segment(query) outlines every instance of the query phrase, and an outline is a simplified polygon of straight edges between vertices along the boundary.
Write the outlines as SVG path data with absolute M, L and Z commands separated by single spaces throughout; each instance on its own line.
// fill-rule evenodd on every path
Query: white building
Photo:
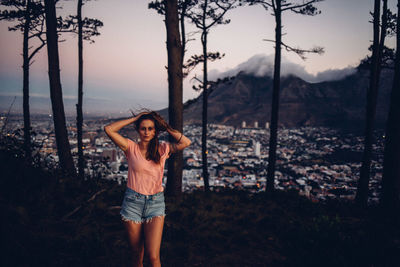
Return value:
M 246 128 L 246 122 L 244 121 L 242 121 L 242 128 Z
M 260 150 L 261 150 L 261 146 L 260 142 L 256 141 L 258 142 L 255 142 L 254 146 L 254 150 L 255 156 L 259 157 L 261 155 Z

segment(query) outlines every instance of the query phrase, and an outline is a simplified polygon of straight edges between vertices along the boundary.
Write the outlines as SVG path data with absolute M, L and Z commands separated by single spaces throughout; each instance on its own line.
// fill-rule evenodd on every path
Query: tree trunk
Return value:
M 84 178 L 84 167 L 85 165 L 83 153 L 83 143 L 82 138 L 83 132 L 82 128 L 83 124 L 83 114 L 82 110 L 83 102 L 83 49 L 82 18 L 82 0 L 78 0 L 77 12 L 78 26 L 78 85 L 78 104 L 76 105 L 77 111 L 77 135 L 78 157 L 78 168 L 79 178 L 82 179 Z
M 276 23 L 275 50 L 274 74 L 273 83 L 272 109 L 271 112 L 271 124 L 270 131 L 269 152 L 268 165 L 267 180 L 266 191 L 270 192 L 274 191 L 274 178 L 276 158 L 277 140 L 278 121 L 279 109 L 279 102 L 280 80 L 281 54 L 281 40 L 282 36 L 281 29 L 281 0 L 276 0 L 276 10 L 274 11 Z
M 389 214 L 397 215 L 400 208 L 400 132 L 400 123 L 399 125 L 400 117 L 400 35 L 397 31 L 396 48 L 395 71 L 391 95 L 391 99 L 386 129 L 385 142 L 383 171 L 381 204 Z M 398 9 L 398 14 L 400 14 L 400 2 L 399 0 L 397 5 Z M 397 25 L 400 25 L 400 15 L 397 18 Z
M 186 47 L 186 42 L 185 23 L 185 18 L 187 6 L 187 2 L 185 1 L 183 1 L 182 6 L 182 11 L 180 19 L 181 35 L 181 56 L 181 60 L 182 68 L 184 63 L 184 58 Z
M 176 0 L 166 0 L 165 5 L 166 11 L 165 15 L 166 17 L 165 21 L 167 34 L 168 67 L 169 99 L 169 124 L 175 129 L 182 132 L 183 128 L 182 79 L 183 79 L 182 70 L 182 50 L 180 38 L 179 27 L 178 8 Z M 168 161 L 168 172 L 166 190 L 167 194 L 179 197 L 182 191 L 182 180 L 183 158 L 183 151 L 173 154 Z M 170 142 L 174 141 L 171 137 Z
M 364 149 L 362 164 L 360 172 L 360 179 L 359 179 L 356 197 L 356 203 L 361 206 L 366 206 L 368 202 L 369 183 L 370 175 L 370 169 L 372 153 L 373 133 L 374 124 L 376 109 L 377 97 L 379 81 L 380 56 L 379 47 L 379 27 L 380 5 L 380 0 L 375 0 L 374 9 L 373 34 L 373 45 L 371 69 L 369 86 L 367 94 L 366 119 Z
M 202 164 L 203 172 L 204 188 L 207 193 L 209 190 L 209 180 L 208 167 L 207 156 L 208 152 L 207 147 L 207 120 L 208 88 L 207 65 L 207 30 L 205 27 L 203 30 L 201 39 L 203 48 L 203 55 L 204 59 L 203 64 L 203 99 L 202 122 Z M 207 0 L 206 0 L 203 9 L 203 22 L 204 28 L 206 24 L 205 20 L 206 16 Z
M 55 133 L 60 165 L 62 169 L 66 174 L 75 176 L 76 173 L 68 139 L 62 94 L 62 90 L 61 86 L 60 77 L 58 47 L 57 24 L 55 5 L 54 0 L 45 0 L 46 28 L 49 73 L 50 93 L 51 98 Z
M 382 60 L 385 43 L 386 34 L 388 21 L 388 13 L 387 0 L 382 0 L 383 2 L 381 24 L 380 36 L 379 47 L 379 54 L 378 61 L 379 59 L 378 70 L 378 81 L 379 83 L 380 72 L 381 74 L 382 66 L 381 62 Z
M 29 97 L 29 37 L 28 39 L 30 25 L 31 1 L 27 0 L 25 14 L 25 22 L 23 36 L 23 105 L 24 127 L 24 142 L 25 158 L 27 163 L 30 164 L 32 159 L 31 144 L 31 125 L 30 120 Z

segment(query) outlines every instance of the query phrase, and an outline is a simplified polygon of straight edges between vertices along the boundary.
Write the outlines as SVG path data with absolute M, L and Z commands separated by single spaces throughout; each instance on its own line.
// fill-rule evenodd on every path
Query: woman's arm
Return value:
M 128 125 L 134 122 L 138 119 L 139 119 L 142 114 L 144 113 L 140 113 L 140 114 L 131 118 L 118 121 L 109 124 L 104 127 L 104 130 L 106 133 L 114 143 L 124 151 L 128 150 L 128 139 L 122 136 L 118 133 L 119 130 Z
M 185 136 L 180 132 L 172 128 L 158 113 L 154 112 L 152 114 L 153 116 L 161 125 L 177 142 L 177 143 L 170 144 L 170 153 L 174 153 L 182 150 L 187 147 L 191 144 L 191 141 Z
M 190 145 L 191 143 L 190 139 L 189 139 L 181 133 L 168 125 L 169 126 L 167 129 L 168 133 L 178 142 L 176 143 L 172 143 L 170 146 L 170 153 L 175 153 L 182 150 Z

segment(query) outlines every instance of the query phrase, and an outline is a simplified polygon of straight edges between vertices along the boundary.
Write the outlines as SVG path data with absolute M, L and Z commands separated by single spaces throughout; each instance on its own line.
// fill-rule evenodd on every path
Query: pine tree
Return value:
M 395 75 L 394 75 L 389 112 L 386 127 L 385 141 L 383 170 L 381 203 L 387 214 L 393 215 L 397 215 L 400 208 L 400 131 L 400 123 L 399 125 L 400 117 L 400 35 L 397 30 L 396 39 Z M 397 6 L 398 10 L 398 14 L 400 14 L 400 1 L 398 1 Z M 397 26 L 400 22 L 400 16 L 397 16 Z
M 165 20 L 167 35 L 168 67 L 169 100 L 169 122 L 171 126 L 179 131 L 183 132 L 183 125 L 182 82 L 183 78 L 182 69 L 182 49 L 179 30 L 179 24 L 177 0 L 165 0 Z M 167 193 L 171 195 L 180 196 L 182 189 L 182 175 L 183 159 L 182 152 L 173 155 L 168 163 L 168 172 Z
M 209 191 L 209 179 L 207 157 L 208 153 L 207 146 L 207 116 L 209 88 L 210 84 L 208 80 L 208 61 L 212 61 L 224 57 L 218 52 L 210 53 L 207 48 L 208 38 L 208 34 L 211 28 L 220 24 L 226 24 L 231 21 L 228 19 L 224 19 L 225 14 L 230 10 L 236 7 L 239 2 L 235 0 L 203 0 L 197 2 L 195 6 L 192 7 L 188 13 L 188 17 L 197 28 L 201 30 L 202 56 L 195 55 L 190 58 L 187 64 L 188 68 L 194 68 L 198 63 L 203 63 L 203 75 L 202 80 L 195 78 L 201 85 L 197 88 L 193 88 L 202 90 L 203 99 L 202 118 L 202 163 L 204 186 L 205 191 Z
M 279 0 L 246 0 L 251 6 L 256 4 L 261 5 L 267 10 L 271 9 L 275 18 L 276 27 L 275 30 L 275 40 L 267 40 L 275 43 L 275 52 L 274 67 L 273 86 L 271 116 L 270 136 L 267 180 L 266 191 L 274 191 L 274 180 L 276 159 L 277 139 L 279 104 L 280 82 L 281 56 L 281 49 L 283 45 L 287 49 L 285 50 L 294 52 L 300 56 L 303 60 L 306 59 L 305 54 L 308 53 L 315 53 L 320 54 L 324 52 L 323 48 L 319 47 L 315 47 L 309 50 L 306 50 L 292 47 L 282 42 L 282 13 L 286 11 L 290 11 L 297 14 L 313 16 L 320 13 L 313 4 L 323 1 L 321 0 L 316 0 L 302 1 L 300 4 L 295 1 Z
M 75 176 L 76 172 L 72 156 L 68 139 L 62 94 L 62 90 L 60 78 L 58 45 L 57 22 L 55 0 L 45 0 L 46 28 L 48 59 L 50 90 L 50 95 L 52 106 L 54 125 L 59 161 L 62 171 L 68 175 Z
M 366 117 L 364 149 L 360 172 L 360 177 L 358 183 L 357 191 L 355 200 L 358 205 L 362 206 L 366 206 L 368 201 L 369 184 L 370 176 L 370 169 L 372 154 L 373 135 L 374 123 L 375 119 L 380 75 L 381 69 L 381 62 L 386 32 L 387 18 L 386 20 L 387 12 L 387 0 L 383 0 L 384 4 L 383 8 L 382 29 L 380 29 L 380 0 L 374 0 L 373 27 L 373 44 L 370 71 L 370 80 L 367 94 Z
M 32 155 L 31 132 L 30 112 L 29 103 L 29 74 L 30 66 L 34 57 L 46 44 L 45 32 L 43 31 L 44 21 L 44 7 L 40 1 L 28 0 L 24 1 L 18 0 L 11 0 L 9 1 L 2 1 L 1 5 L 8 8 L 0 11 L 0 20 L 15 21 L 19 21 L 15 25 L 9 28 L 10 31 L 21 31 L 23 34 L 23 49 L 22 53 L 23 57 L 23 106 L 24 128 L 24 148 L 26 161 L 30 164 Z M 30 51 L 29 42 L 34 38 L 39 40 L 40 44 Z

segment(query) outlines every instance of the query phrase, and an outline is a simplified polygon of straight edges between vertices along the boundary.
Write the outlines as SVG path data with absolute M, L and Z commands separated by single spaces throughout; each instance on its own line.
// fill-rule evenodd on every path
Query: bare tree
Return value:
M 77 30 L 78 38 L 78 103 L 76 104 L 77 116 L 77 135 L 78 157 L 78 174 L 81 180 L 84 178 L 84 172 L 85 162 L 83 152 L 83 140 L 82 142 L 83 134 L 83 78 L 83 40 L 87 40 L 94 44 L 92 37 L 100 35 L 98 28 L 103 26 L 103 23 L 99 20 L 90 18 L 86 18 L 82 19 L 82 8 L 84 4 L 83 0 L 78 0 L 77 7 L 77 16 L 69 16 L 68 20 L 73 27 L 73 31 L 76 32 Z
M 400 130 L 400 123 L 399 125 L 400 117 L 400 35 L 397 30 L 396 39 L 395 75 L 394 75 L 389 112 L 386 127 L 385 142 L 383 171 L 381 204 L 384 207 L 388 214 L 397 215 L 400 207 Z M 397 2 L 398 14 L 400 14 L 400 0 Z M 400 16 L 397 16 L 397 25 L 400 25 Z
M 55 133 L 60 165 L 62 169 L 66 174 L 74 176 L 76 175 L 76 171 L 71 153 L 70 146 L 68 139 L 64 109 L 62 94 L 62 90 L 60 76 L 58 46 L 57 21 L 55 2 L 54 0 L 45 0 L 46 29 L 48 60 L 49 71 L 50 93 L 50 99 L 51 97 Z
M 209 179 L 207 157 L 208 152 L 207 147 L 207 109 L 209 90 L 210 85 L 208 80 L 207 71 L 207 64 L 210 59 L 212 61 L 223 57 L 218 52 L 214 53 L 208 52 L 207 43 L 208 34 L 211 28 L 220 24 L 227 24 L 231 21 L 228 19 L 224 19 L 226 12 L 236 7 L 239 2 L 235 0 L 200 0 L 190 10 L 187 16 L 196 27 L 201 30 L 202 55 L 198 56 L 198 55 L 193 56 L 188 61 L 188 67 L 194 67 L 199 63 L 203 63 L 203 75 L 202 80 L 195 78 L 200 84 L 197 89 L 202 90 L 203 99 L 202 118 L 202 163 L 204 186 L 205 191 L 209 191 Z
M 380 30 L 380 10 L 381 0 L 374 0 L 373 27 L 373 44 L 370 74 L 370 80 L 367 94 L 366 117 L 364 148 L 362 163 L 355 201 L 359 206 L 366 206 L 368 201 L 369 184 L 370 176 L 370 169 L 372 153 L 373 135 L 374 124 L 376 112 L 376 107 L 378 94 L 380 71 L 381 73 L 381 60 L 387 28 L 387 0 L 383 0 L 382 28 Z
M 266 191 L 274 191 L 274 180 L 276 159 L 277 137 L 279 105 L 280 80 L 281 58 L 281 48 L 282 46 L 288 51 L 294 52 L 300 56 L 304 61 L 306 59 L 305 54 L 308 53 L 315 53 L 320 54 L 324 52 L 323 47 L 317 47 L 307 50 L 290 46 L 282 42 L 282 13 L 285 11 L 290 11 L 297 14 L 313 16 L 321 13 L 313 4 L 323 1 L 321 0 L 317 0 L 301 1 L 301 3 L 297 3 L 296 1 L 278 0 L 247 0 L 251 5 L 258 4 L 263 6 L 267 10 L 272 9 L 272 14 L 275 18 L 276 27 L 275 30 L 275 40 L 265 40 L 276 43 L 275 44 L 274 74 L 273 81 L 272 105 L 271 112 L 271 122 L 270 133 L 269 150 L 268 167 Z
M 44 6 L 42 1 L 28 0 L 13 0 L 9 1 L 2 1 L 0 4 L 9 8 L 4 10 L 0 11 L 0 20 L 5 20 L 12 21 L 17 19 L 18 23 L 12 27 L 8 27 L 10 31 L 17 31 L 19 30 L 23 32 L 23 103 L 24 125 L 24 141 L 25 153 L 27 161 L 31 162 L 31 132 L 29 102 L 29 75 L 30 65 L 34 63 L 33 58 L 46 44 L 46 33 L 44 28 L 45 14 Z M 70 16 L 66 19 L 59 17 L 57 19 L 57 33 L 77 32 L 78 24 L 77 18 L 73 16 Z M 90 38 L 99 34 L 96 27 L 102 26 L 102 22 L 95 19 L 91 19 L 85 18 L 83 21 L 83 39 L 93 42 Z M 30 41 L 34 39 L 39 40 L 39 45 L 30 47 Z M 79 126 L 78 128 L 78 136 L 79 134 Z
M 10 31 L 22 31 L 23 35 L 23 83 L 23 105 L 24 127 L 24 147 L 26 162 L 31 163 L 32 152 L 31 145 L 31 127 L 29 101 L 29 73 L 30 65 L 33 63 L 32 58 L 44 47 L 46 43 L 44 35 L 45 33 L 43 29 L 44 25 L 44 8 L 40 1 L 28 0 L 24 1 L 18 0 L 11 0 L 9 1 L 2 1 L 1 4 L 9 9 L 0 10 L 0 20 L 6 20 L 11 21 L 18 20 L 17 24 L 9 28 Z M 29 41 L 33 38 L 40 40 L 39 44 L 34 47 L 29 47 Z M 33 50 L 29 51 L 31 48 L 35 48 Z

